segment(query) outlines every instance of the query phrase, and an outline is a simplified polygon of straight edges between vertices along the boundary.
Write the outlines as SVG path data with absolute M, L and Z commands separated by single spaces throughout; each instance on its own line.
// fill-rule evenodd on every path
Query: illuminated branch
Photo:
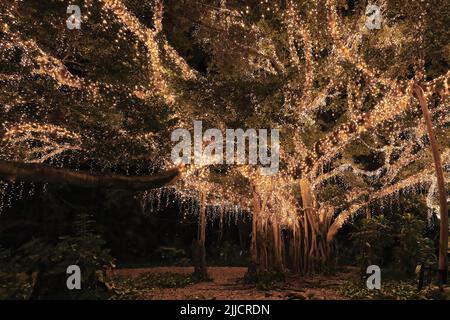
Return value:
M 134 177 L 109 174 L 97 174 L 61 168 L 57 168 L 41 164 L 22 163 L 0 160 L 0 179 L 8 181 L 24 181 L 38 183 L 51 183 L 64 184 L 86 188 L 104 188 L 111 189 L 144 190 L 163 187 L 171 184 L 179 178 L 180 174 L 179 170 L 175 168 L 150 176 L 138 176 Z
M 258 49 L 245 45 L 241 44 L 236 41 L 232 42 L 233 47 L 248 54 L 261 58 L 270 62 L 270 64 L 280 75 L 284 74 L 284 68 L 280 62 L 275 58 L 258 50 Z M 218 32 L 222 34 L 226 34 L 227 30 L 223 28 L 220 28 L 213 26 L 201 21 L 195 21 L 195 23 L 202 27 Z
M 153 84 L 168 97 L 167 86 L 163 77 L 163 68 L 157 39 L 158 33 L 162 32 L 162 21 L 161 23 L 163 6 L 162 1 L 158 1 L 156 8 L 157 9 L 154 16 L 155 20 L 155 30 L 150 29 L 141 24 L 137 18 L 131 13 L 128 10 L 121 0 L 101 0 L 104 3 L 103 10 L 111 10 L 120 22 L 140 40 L 145 45 L 149 57 L 152 70 L 152 74 Z M 182 72 L 183 77 L 187 79 L 192 79 L 196 77 L 196 74 L 169 44 L 165 39 L 163 45 L 163 46 L 168 56 Z
M 25 154 L 23 161 L 33 163 L 41 163 L 60 154 L 70 150 L 81 150 L 81 139 L 80 135 L 60 127 L 54 125 L 33 123 L 24 123 L 22 124 L 8 127 L 2 140 L 9 149 L 23 149 Z M 6 147 L 2 156 L 6 156 Z
M 343 57 L 352 63 L 362 72 L 371 79 L 372 79 L 390 88 L 396 87 L 400 84 L 386 78 L 370 68 L 360 57 L 345 45 L 341 38 L 338 25 L 338 18 L 335 6 L 335 4 L 333 4 L 333 0 L 326 0 L 327 9 L 328 17 L 328 26 L 332 37 L 334 42 L 335 47 L 339 52 L 340 56 Z
M 369 130 L 375 128 L 379 125 L 395 118 L 403 113 L 409 105 L 410 99 L 409 95 L 403 95 L 393 89 L 369 114 L 358 116 L 355 120 L 351 120 L 324 138 L 320 140 L 315 144 L 313 149 L 309 153 L 301 167 L 301 172 L 306 173 L 312 172 L 314 174 L 322 166 L 329 161 L 339 153 L 350 143 Z M 410 87 L 407 87 L 406 92 L 410 92 Z
M 11 42 L 11 46 L 15 46 L 23 49 L 26 55 L 28 56 L 37 64 L 38 68 L 32 71 L 35 74 L 43 74 L 49 76 L 55 80 L 59 86 L 64 85 L 78 89 L 85 88 L 93 89 L 92 85 L 89 85 L 83 80 L 71 74 L 60 60 L 45 53 L 37 44 L 34 40 L 23 40 L 16 34 L 10 33 L 9 36 Z
M 345 222 L 362 208 L 367 207 L 371 203 L 378 200 L 389 196 L 403 189 L 411 187 L 418 184 L 430 183 L 431 181 L 430 171 L 425 171 L 427 172 L 422 172 L 405 179 L 393 185 L 373 194 L 367 202 L 356 204 L 352 204 L 350 208 L 344 211 L 336 218 L 331 227 L 327 235 L 327 238 L 330 242 L 334 237 L 335 235 Z

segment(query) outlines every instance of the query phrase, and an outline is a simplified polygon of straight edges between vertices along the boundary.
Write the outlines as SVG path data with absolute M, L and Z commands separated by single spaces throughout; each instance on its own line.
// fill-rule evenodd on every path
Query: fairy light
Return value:
M 63 153 L 69 151 L 76 151 L 81 150 L 81 136 L 74 132 L 65 129 L 61 127 L 49 124 L 42 125 L 37 123 L 25 123 L 7 127 L 4 135 L 1 141 L 6 147 L 13 148 L 24 146 L 26 151 L 26 155 L 23 161 L 33 163 L 42 163 Z M 10 159 L 14 159 L 14 154 L 8 155 L 7 150 L 5 147 L 2 157 L 6 157 Z M 40 141 L 38 145 L 35 144 L 36 141 Z

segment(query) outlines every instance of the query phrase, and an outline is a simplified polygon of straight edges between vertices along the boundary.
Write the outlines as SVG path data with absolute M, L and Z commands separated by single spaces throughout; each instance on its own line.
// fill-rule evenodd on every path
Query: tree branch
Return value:
M 285 72 L 284 71 L 282 67 L 276 60 L 276 59 L 267 55 L 252 47 L 241 44 L 235 41 L 232 41 L 232 45 L 237 49 L 243 51 L 244 51 L 249 54 L 257 56 L 264 59 L 268 60 L 272 66 L 277 72 L 277 73 L 281 75 Z M 200 21 L 196 20 L 192 20 L 185 17 L 182 17 L 186 20 L 191 21 L 197 24 L 202 27 L 221 33 L 226 33 L 228 32 L 224 29 L 215 27 Z
M 180 172 L 176 167 L 157 174 L 148 176 L 135 176 L 135 177 L 112 174 L 102 174 L 79 171 L 63 168 L 57 168 L 41 164 L 24 163 L 0 160 L 0 179 L 11 181 L 25 181 L 39 183 L 53 183 L 66 184 L 86 188 L 102 188 L 115 189 L 144 190 L 158 188 L 171 184 L 180 177 Z

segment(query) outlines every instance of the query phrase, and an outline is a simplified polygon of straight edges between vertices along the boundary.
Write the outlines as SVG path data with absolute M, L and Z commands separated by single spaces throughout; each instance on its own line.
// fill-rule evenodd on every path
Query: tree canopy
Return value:
M 0 84 L 1 160 L 48 165 L 71 169 L 136 176 L 154 174 L 175 167 L 171 160 L 171 132 L 177 128 L 193 129 L 194 120 L 202 120 L 205 128 L 276 128 L 280 130 L 280 170 L 275 176 L 262 176 L 254 165 L 189 165 L 181 168 L 181 178 L 174 186 L 181 198 L 203 193 L 206 203 L 221 207 L 228 206 L 253 211 L 283 227 L 292 228 L 303 214 L 306 198 L 300 193 L 300 183 L 314 194 L 310 205 L 318 210 L 311 218 L 327 225 L 324 237 L 331 240 L 345 221 L 375 202 L 382 207 L 386 200 L 400 192 L 427 192 L 426 200 L 430 213 L 437 208 L 436 183 L 428 136 L 418 102 L 413 93 L 415 84 L 421 86 L 430 109 L 434 128 L 440 146 L 448 187 L 450 158 L 449 127 L 450 120 L 448 87 L 450 55 L 449 37 L 450 5 L 447 1 L 374 1 L 381 13 L 381 28 L 367 28 L 366 2 L 345 0 L 215 1 L 190 1 L 78 0 L 81 11 L 81 29 L 67 29 L 66 0 L 24 1 L 7 0 L 1 3 Z

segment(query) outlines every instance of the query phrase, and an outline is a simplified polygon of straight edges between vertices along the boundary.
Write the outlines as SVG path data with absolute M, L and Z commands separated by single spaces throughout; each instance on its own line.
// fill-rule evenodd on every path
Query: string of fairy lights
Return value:
M 159 211 L 177 199 L 181 210 L 187 214 L 198 214 L 198 194 L 206 194 L 208 216 L 217 219 L 225 213 L 241 218 L 252 211 L 252 191 L 259 194 L 264 205 L 262 212 L 267 218 L 276 219 L 285 227 L 290 227 L 299 214 L 299 196 L 292 190 L 297 190 L 299 177 L 308 178 L 317 194 L 325 186 L 332 183 L 347 190 L 342 205 L 334 208 L 342 211 L 334 221 L 330 233 L 337 232 L 343 223 L 372 203 L 388 199 L 401 191 L 419 186 L 416 191 L 428 185 L 426 201 L 429 208 L 434 208 L 435 183 L 427 149 L 426 132 L 420 118 L 406 125 L 404 120 L 411 116 L 417 105 L 412 96 L 413 83 L 421 82 L 427 99 L 437 99 L 437 106 L 431 110 L 435 127 L 446 131 L 450 122 L 448 84 L 450 72 L 425 82 L 425 65 L 423 57 L 414 64 L 414 76 L 409 79 L 397 79 L 371 65 L 362 52 L 363 40 L 370 32 L 363 23 L 347 24 L 338 13 L 336 1 L 298 3 L 288 0 L 285 7 L 280 2 L 264 0 L 257 5 L 260 23 L 250 18 L 256 9 L 249 6 L 231 7 L 223 1 L 218 8 L 204 4 L 205 20 L 224 32 L 221 37 L 229 36 L 234 27 L 241 30 L 243 34 L 255 36 L 254 47 L 250 48 L 245 44 L 234 43 L 234 49 L 251 58 L 243 75 L 257 82 L 261 73 L 274 75 L 286 82 L 280 90 L 283 101 L 280 112 L 284 119 L 273 119 L 273 124 L 285 129 L 293 146 L 291 150 L 281 150 L 281 160 L 284 165 L 276 176 L 262 177 L 257 169 L 246 164 L 227 168 L 227 180 L 212 178 L 210 166 L 194 164 L 181 168 L 183 177 L 174 187 L 146 191 L 141 196 L 144 211 Z M 170 80 L 173 74 L 190 81 L 204 81 L 209 75 L 202 76 L 186 62 L 164 36 L 164 6 L 162 0 L 153 0 L 153 14 L 149 28 L 120 0 L 100 0 L 103 30 L 111 30 L 111 20 L 117 27 L 117 47 L 124 41 L 134 48 L 137 56 L 143 55 L 148 64 L 148 83 L 131 87 L 94 81 L 71 74 L 60 59 L 45 52 L 36 40 L 23 38 L 12 26 L 2 23 L 2 30 L 8 35 L 0 45 L 0 54 L 19 46 L 24 52 L 23 66 L 31 68 L 30 74 L 0 74 L 0 81 L 9 83 L 18 82 L 24 77 L 44 75 L 52 79 L 57 87 L 66 86 L 85 92 L 97 106 L 110 91 L 126 91 L 129 96 L 144 100 L 157 96 L 163 98 L 177 124 L 185 127 L 192 125 L 189 117 L 195 114 L 196 101 L 181 101 Z M 54 125 L 24 122 L 20 123 L 4 123 L 2 142 L 11 151 L 2 158 L 15 159 L 14 149 L 35 145 L 31 141 L 40 140 L 39 147 L 29 149 L 21 160 L 28 162 L 45 162 L 67 152 L 83 150 L 85 135 Z M 312 142 L 305 138 L 308 129 L 318 125 L 317 114 L 330 109 L 330 102 L 342 105 L 344 115 L 331 131 L 317 133 L 318 139 Z M 384 155 L 383 165 L 374 170 L 364 170 L 342 155 L 355 144 Z M 419 53 L 423 51 L 426 5 L 417 14 L 417 22 L 413 27 L 415 36 L 389 37 L 378 42 L 378 46 L 402 47 L 405 43 L 414 42 Z M 158 150 L 158 134 L 148 132 L 133 134 L 123 131 L 121 136 L 133 143 L 140 143 L 153 152 Z M 13 191 L 3 182 L 0 186 L 0 208 L 11 205 L 11 199 L 4 195 Z M 270 34 L 264 20 L 279 16 L 283 27 Z M 367 186 L 353 188 L 341 178 L 351 175 L 362 179 Z M 418 173 L 403 177 L 404 167 L 422 162 L 429 164 L 419 166 Z M 88 20 L 94 13 L 94 0 L 85 1 L 84 20 Z M 260 109 L 271 102 L 255 98 L 254 107 Z M 285 40 L 284 56 L 277 46 L 277 37 Z M 160 157 L 167 167 L 171 165 L 168 155 L 161 153 Z M 8 13 L 10 20 L 19 19 L 11 8 Z M 329 207 L 332 202 L 320 200 L 319 206 Z M 382 10 L 388 10 L 386 1 L 378 1 Z M 450 161 L 447 148 L 443 157 L 446 165 Z M 247 185 L 243 185 L 242 179 L 236 181 L 233 176 L 246 178 Z M 409 139 L 400 139 L 401 134 L 409 133 Z M 24 98 L 18 94 L 16 103 L 22 103 Z M 218 123 L 215 127 L 226 128 L 226 123 Z M 381 183 L 377 190 L 372 186 L 373 182 Z M 373 138 L 385 134 L 384 140 Z
M 4 148 L 1 157 L 8 159 L 14 159 L 15 154 L 14 150 L 18 148 L 23 148 L 25 153 L 22 159 L 15 159 L 16 160 L 21 160 L 25 162 L 36 163 L 43 163 L 45 161 L 70 150 L 81 150 L 81 138 L 79 134 L 54 125 L 34 123 L 23 123 L 19 125 L 6 125 L 5 132 L 2 141 L 9 149 Z

